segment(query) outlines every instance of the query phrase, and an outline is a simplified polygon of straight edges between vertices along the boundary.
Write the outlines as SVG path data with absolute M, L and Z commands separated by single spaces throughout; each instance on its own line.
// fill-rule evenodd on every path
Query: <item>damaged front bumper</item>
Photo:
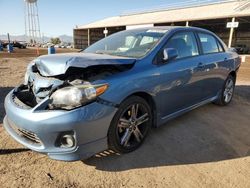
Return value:
M 17 141 L 27 147 L 35 151 L 47 154 L 50 158 L 67 161 L 73 161 L 87 158 L 108 148 L 107 141 L 107 135 L 108 129 L 113 117 L 117 110 L 114 106 L 94 102 L 85 106 L 70 111 L 62 110 L 48 110 L 44 107 L 48 104 L 49 98 L 46 98 L 34 107 L 30 108 L 25 108 L 19 104 L 14 100 L 15 96 L 13 89 L 5 98 L 5 103 L 6 115 L 4 119 L 4 126 L 7 132 Z M 73 147 L 62 147 L 60 142 L 62 135 L 70 134 L 75 140 Z

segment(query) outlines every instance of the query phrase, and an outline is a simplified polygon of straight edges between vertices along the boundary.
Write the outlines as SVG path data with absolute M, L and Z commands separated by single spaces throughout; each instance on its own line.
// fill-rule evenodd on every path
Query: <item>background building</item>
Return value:
M 235 47 L 241 45 L 245 45 L 250 47 L 250 0 L 229 0 L 227 1 L 222 1 L 214 3 L 204 4 L 193 4 L 169 7 L 164 9 L 153 10 L 120 15 L 121 16 L 112 17 L 78 27 L 74 29 L 74 42 L 75 48 L 83 49 L 106 36 L 119 31 L 134 28 L 152 26 L 166 26 L 170 25 L 187 26 L 192 26 L 204 28 L 215 32 L 229 47 L 231 46 Z M 228 22 L 234 22 L 230 24 L 236 28 L 227 27 Z

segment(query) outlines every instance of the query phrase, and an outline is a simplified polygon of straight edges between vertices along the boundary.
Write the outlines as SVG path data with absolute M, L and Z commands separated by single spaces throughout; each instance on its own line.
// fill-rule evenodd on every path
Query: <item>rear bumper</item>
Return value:
M 16 105 L 13 100 L 13 90 L 5 97 L 5 104 L 6 116 L 4 119 L 4 126 L 7 132 L 17 141 L 27 147 L 35 151 L 47 154 L 50 158 L 67 161 L 73 161 L 87 158 L 95 154 L 108 148 L 107 143 L 107 132 L 112 119 L 117 109 L 113 107 L 101 104 L 95 102 L 83 107 L 71 111 L 55 110 L 39 110 L 41 106 L 47 102 L 46 99 L 37 106 L 32 109 L 23 109 Z M 61 134 L 71 133 L 75 139 L 75 143 L 74 147 L 68 148 L 61 147 L 58 143 Z M 25 136 L 21 133 L 25 132 Z

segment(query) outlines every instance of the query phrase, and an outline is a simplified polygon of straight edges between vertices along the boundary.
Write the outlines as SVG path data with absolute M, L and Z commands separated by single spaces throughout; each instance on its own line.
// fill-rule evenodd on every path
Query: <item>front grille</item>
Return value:
M 41 141 L 36 134 L 30 131 L 16 127 L 16 126 L 12 124 L 10 125 L 11 127 L 16 133 L 27 141 L 34 145 L 38 146 L 42 146 L 42 142 Z

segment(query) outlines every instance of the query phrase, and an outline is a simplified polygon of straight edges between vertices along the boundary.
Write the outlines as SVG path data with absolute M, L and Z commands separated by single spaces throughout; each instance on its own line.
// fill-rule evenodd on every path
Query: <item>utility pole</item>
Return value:
M 9 45 L 10 43 L 10 38 L 9 33 L 7 33 L 8 41 Z
M 231 27 L 230 30 L 229 40 L 228 44 L 228 48 L 231 48 L 233 35 L 234 31 L 234 27 Z M 235 21 L 235 17 L 232 18 L 232 22 L 234 25 Z

